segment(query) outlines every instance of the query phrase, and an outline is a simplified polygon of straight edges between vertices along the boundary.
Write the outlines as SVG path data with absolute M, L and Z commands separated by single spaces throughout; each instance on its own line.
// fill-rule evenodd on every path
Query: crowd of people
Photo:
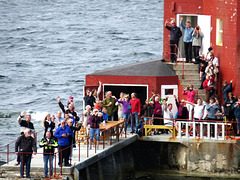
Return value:
M 200 79 L 202 82 L 199 89 L 205 89 L 205 99 L 198 98 L 195 102 L 196 94 L 193 84 L 183 90 L 182 95 L 186 95 L 186 99 L 179 100 L 174 96 L 177 109 L 177 114 L 172 113 L 173 104 L 167 101 L 169 97 L 163 98 L 155 92 L 152 92 L 152 97 L 146 100 L 143 106 L 140 101 L 135 92 L 120 93 L 118 98 L 109 91 L 105 92 L 105 96 L 100 100 L 99 96 L 101 92 L 102 82 L 99 82 L 98 89 L 86 89 L 86 96 L 83 98 L 85 106 L 82 116 L 83 118 L 81 123 L 79 123 L 80 119 L 74 105 L 73 98 L 74 97 L 70 96 L 65 108 L 59 96 L 57 99 L 60 109 L 55 115 L 47 114 L 43 120 L 44 134 L 39 146 L 43 147 L 44 151 L 43 160 L 44 158 L 45 177 L 48 177 L 48 163 L 51 163 L 50 176 L 52 173 L 54 153 L 54 149 L 58 147 L 59 155 L 58 165 L 71 166 L 69 160 L 72 150 L 75 146 L 75 132 L 79 130 L 83 126 L 86 130 L 87 135 L 90 137 L 90 149 L 92 149 L 93 137 L 96 136 L 96 148 L 99 149 L 99 144 L 100 124 L 115 120 L 121 118 L 125 119 L 124 129 L 127 130 L 130 121 L 131 123 L 131 133 L 137 133 L 142 124 L 173 126 L 173 119 L 201 121 L 204 120 L 215 121 L 217 120 L 222 121 L 225 116 L 228 121 L 238 121 L 234 126 L 235 133 L 240 136 L 240 95 L 237 99 L 232 93 L 232 79 L 229 84 L 225 79 L 222 84 L 223 100 L 222 106 L 217 97 L 216 90 L 216 85 L 218 81 L 219 65 L 219 60 L 214 55 L 214 50 L 210 47 L 206 55 L 199 56 L 199 51 L 202 45 L 203 34 L 197 24 L 194 29 L 191 26 L 191 22 L 187 21 L 185 25 L 181 22 L 184 18 L 180 17 L 180 24 L 184 32 L 183 39 L 186 59 L 186 63 L 192 62 L 192 49 L 194 53 L 195 64 L 199 64 Z M 22 171 L 22 163 L 26 168 L 26 177 L 30 177 L 30 168 L 32 153 L 36 154 L 37 150 L 36 145 L 34 125 L 31 121 L 31 115 L 24 112 L 18 117 L 18 122 L 21 128 L 21 135 L 17 140 L 15 146 L 15 151 L 18 155 L 16 166 L 21 164 L 20 175 L 23 176 Z M 181 29 L 176 26 L 175 20 L 170 21 L 166 21 L 165 26 L 170 32 L 170 39 L 171 61 L 175 64 L 178 44 L 182 34 Z M 166 130 L 161 129 L 152 131 L 153 136 L 157 134 L 170 133 Z M 211 136 L 215 135 L 215 129 L 212 125 L 211 130 Z M 198 125 L 195 132 L 198 137 L 200 132 Z M 178 131 L 179 130 L 178 123 L 174 123 Z M 217 133 L 219 136 L 221 132 L 219 127 Z
M 74 106 L 73 98 L 74 97 L 70 96 L 65 109 L 65 108 L 61 101 L 61 99 L 59 96 L 57 99 L 59 106 L 62 111 L 57 111 L 56 116 L 54 115 L 47 114 L 43 120 L 42 124 L 44 128 L 44 134 L 39 146 L 43 148 L 43 153 L 44 169 L 45 169 L 44 173 L 46 178 L 49 177 L 48 172 L 48 163 L 50 166 L 50 176 L 54 175 L 53 174 L 53 169 L 54 149 L 58 147 L 58 166 L 71 166 L 69 159 L 72 155 L 72 151 L 75 146 L 75 132 L 79 130 L 82 125 L 79 121 L 79 116 L 77 115 L 77 111 Z M 30 167 L 31 163 L 32 155 L 37 153 L 37 149 L 34 125 L 31 121 L 31 115 L 23 111 L 17 120 L 20 126 L 20 135 L 15 144 L 15 151 L 17 155 L 17 161 L 15 165 L 20 165 L 20 176 L 24 176 L 24 168 L 26 165 L 26 177 L 30 179 Z M 62 115 L 63 112 L 64 118 Z

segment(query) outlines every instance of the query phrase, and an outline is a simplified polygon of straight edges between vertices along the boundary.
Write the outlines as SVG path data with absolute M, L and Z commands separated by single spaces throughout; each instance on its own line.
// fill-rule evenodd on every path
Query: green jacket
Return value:
M 47 139 L 48 138 L 43 138 L 40 143 L 39 146 L 44 148 L 44 152 L 43 150 L 44 153 L 49 153 L 53 154 L 54 152 L 54 148 L 57 148 L 58 146 L 58 142 L 53 138 L 51 138 L 48 142 Z M 45 145 L 46 141 L 47 142 L 49 144 Z M 51 144 L 51 146 L 48 145 Z
M 116 101 L 116 99 L 114 98 L 108 99 L 110 98 L 105 98 L 103 101 L 103 107 L 106 107 L 108 116 L 110 116 L 115 112 L 117 111 L 117 106 L 115 105 Z M 111 102 L 113 103 L 109 106 L 106 106 Z

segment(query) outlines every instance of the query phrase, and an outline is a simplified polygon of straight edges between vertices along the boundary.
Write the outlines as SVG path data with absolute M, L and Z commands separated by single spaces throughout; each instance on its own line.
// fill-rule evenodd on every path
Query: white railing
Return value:
M 226 138 L 226 126 L 230 126 L 231 124 L 232 123 L 220 122 L 197 122 L 181 121 L 177 121 L 178 125 L 178 133 L 177 138 L 195 138 L 208 139 L 221 140 L 225 140 Z M 214 129 L 214 135 L 213 132 L 211 130 L 211 125 Z M 196 133 L 197 128 L 199 129 L 198 134 Z M 182 127 L 185 127 L 185 129 L 182 129 Z

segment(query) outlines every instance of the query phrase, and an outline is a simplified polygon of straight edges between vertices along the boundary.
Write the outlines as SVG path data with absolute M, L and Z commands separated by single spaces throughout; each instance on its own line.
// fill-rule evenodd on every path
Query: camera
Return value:
M 199 27 L 196 27 L 196 30 L 199 30 Z

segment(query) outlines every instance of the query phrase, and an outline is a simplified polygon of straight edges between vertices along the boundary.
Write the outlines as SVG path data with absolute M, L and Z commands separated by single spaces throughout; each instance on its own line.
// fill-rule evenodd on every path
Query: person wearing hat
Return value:
M 182 93 L 183 95 L 187 95 L 187 101 L 192 103 L 195 104 L 195 100 L 194 98 L 196 94 L 196 93 L 193 89 L 193 85 L 188 86 L 190 87 L 186 87 Z M 192 116 L 193 116 L 192 112 L 193 110 L 193 106 L 191 104 L 187 103 L 186 106 L 189 113 L 189 119 L 192 120 Z

